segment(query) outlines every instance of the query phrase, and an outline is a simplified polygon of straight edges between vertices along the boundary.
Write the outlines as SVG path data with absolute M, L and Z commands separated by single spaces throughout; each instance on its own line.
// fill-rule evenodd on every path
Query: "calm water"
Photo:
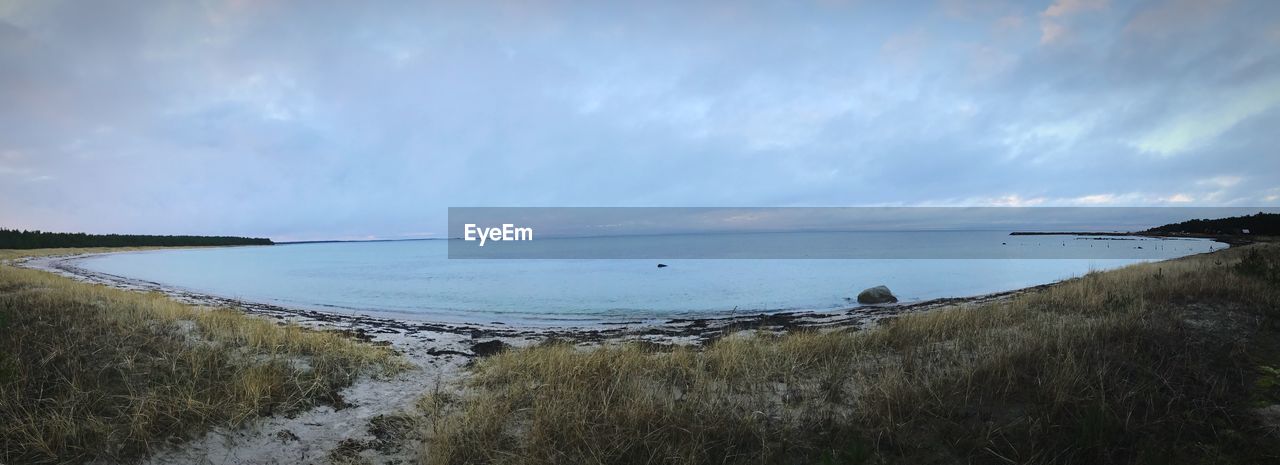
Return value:
M 80 265 L 92 270 L 233 298 L 348 313 L 365 313 L 435 321 L 486 323 L 495 321 L 534 324 L 638 320 L 788 310 L 829 310 L 853 306 L 848 300 L 864 288 L 885 284 L 905 301 L 983 294 L 1042 284 L 1141 261 L 1169 258 L 1225 247 L 1217 242 L 1194 240 L 1093 241 L 1054 237 L 1011 237 L 1002 232 L 935 232 L 906 234 L 836 233 L 803 237 L 807 246 L 838 247 L 838 242 L 883 249 L 918 247 L 922 241 L 954 247 L 1043 249 L 1076 250 L 1080 259 L 684 259 L 660 260 L 670 267 L 659 269 L 653 259 L 592 259 L 460 260 L 447 258 L 448 240 L 304 244 L 112 254 L 84 259 Z M 645 238 L 619 238 L 618 247 Z

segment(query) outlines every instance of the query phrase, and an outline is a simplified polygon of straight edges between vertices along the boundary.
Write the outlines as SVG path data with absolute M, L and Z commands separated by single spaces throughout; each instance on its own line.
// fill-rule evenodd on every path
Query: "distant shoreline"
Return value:
M 1015 231 L 1008 235 L 1013 236 L 1096 236 L 1119 237 L 1139 237 L 1169 239 L 1209 239 L 1227 244 L 1231 246 L 1239 246 L 1259 242 L 1258 236 L 1246 235 L 1235 235 L 1188 233 L 1151 232 L 1150 231 L 1138 232 L 1095 232 L 1073 231 Z
M 352 243 L 375 242 L 396 242 L 419 241 L 446 240 L 450 238 L 404 238 L 402 239 L 360 239 L 342 240 L 338 239 L 328 240 L 287 241 L 278 241 L 273 244 L 277 245 L 315 244 L 322 243 Z
M 210 307 L 228 307 L 263 317 L 346 331 L 362 340 L 379 340 L 378 335 L 392 336 L 392 340 L 405 338 L 431 340 L 433 335 L 450 334 L 474 338 L 524 339 L 535 337 L 591 342 L 638 338 L 660 343 L 708 342 L 730 333 L 744 329 L 783 331 L 799 328 L 868 327 L 885 318 L 948 307 L 990 303 L 1059 285 L 1076 277 L 1025 287 L 976 295 L 947 297 L 885 305 L 868 305 L 829 310 L 797 310 L 731 315 L 599 322 L 588 325 L 539 325 L 525 326 L 517 324 L 436 321 L 402 318 L 369 312 L 316 309 L 301 306 L 271 303 L 217 295 L 149 281 L 93 271 L 78 266 L 77 261 L 96 255 L 127 252 L 122 251 L 32 258 L 13 262 L 18 266 L 50 272 L 67 278 L 126 290 L 161 293 L 181 302 Z M 1029 235 L 1047 235 L 1051 233 L 1037 233 Z

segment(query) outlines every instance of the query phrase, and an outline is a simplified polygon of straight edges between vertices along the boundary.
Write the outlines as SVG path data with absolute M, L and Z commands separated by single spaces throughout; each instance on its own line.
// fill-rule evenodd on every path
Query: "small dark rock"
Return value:
M 861 304 L 872 304 L 895 303 L 899 301 L 886 286 L 881 285 L 861 291 L 857 297 L 857 301 Z
M 660 263 L 658 265 L 657 263 L 657 268 L 663 268 L 668 267 L 668 265 Z
M 496 339 L 494 340 L 486 341 L 473 344 L 471 348 L 473 353 L 477 356 L 482 357 L 492 356 L 507 350 L 510 346 L 506 343 Z

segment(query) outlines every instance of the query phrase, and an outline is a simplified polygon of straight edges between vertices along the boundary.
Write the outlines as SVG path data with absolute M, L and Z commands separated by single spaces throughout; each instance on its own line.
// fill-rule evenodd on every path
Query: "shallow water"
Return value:
M 104 255 L 85 259 L 79 264 L 88 269 L 231 298 L 348 313 L 366 313 L 422 320 L 479 323 L 562 324 L 569 322 L 629 321 L 789 310 L 833 310 L 857 305 L 849 300 L 864 288 L 885 284 L 904 301 L 979 295 L 1042 284 L 1128 264 L 1204 252 L 1225 246 L 1211 241 L 1145 239 L 1120 243 L 1039 237 L 1009 237 L 1005 232 L 933 232 L 908 234 L 847 233 L 822 248 L 843 242 L 872 248 L 913 247 L 923 241 L 955 247 L 988 247 L 1007 242 L 1030 252 L 1052 247 L 1058 257 L 1070 246 L 1081 258 L 1030 259 L 986 258 L 944 259 L 686 259 L 660 260 L 670 266 L 660 269 L 652 259 L 466 259 L 447 259 L 448 240 L 294 244 L 272 246 L 174 250 Z M 1135 254 L 1136 243 L 1145 247 Z

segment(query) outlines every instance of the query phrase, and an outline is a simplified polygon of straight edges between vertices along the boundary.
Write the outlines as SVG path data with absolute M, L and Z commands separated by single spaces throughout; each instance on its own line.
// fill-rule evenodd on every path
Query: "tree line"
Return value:
M 96 234 L 47 232 L 36 230 L 32 231 L 0 228 L 0 249 L 27 249 L 50 248 L 94 247 L 178 246 L 219 246 L 242 245 L 273 245 L 269 238 L 255 238 L 228 236 L 151 235 Z
M 1258 212 L 1254 215 L 1216 219 L 1195 219 L 1178 223 L 1166 225 L 1150 229 L 1146 232 L 1171 233 L 1216 234 L 1240 234 L 1245 230 L 1254 235 L 1280 235 L 1280 214 Z

